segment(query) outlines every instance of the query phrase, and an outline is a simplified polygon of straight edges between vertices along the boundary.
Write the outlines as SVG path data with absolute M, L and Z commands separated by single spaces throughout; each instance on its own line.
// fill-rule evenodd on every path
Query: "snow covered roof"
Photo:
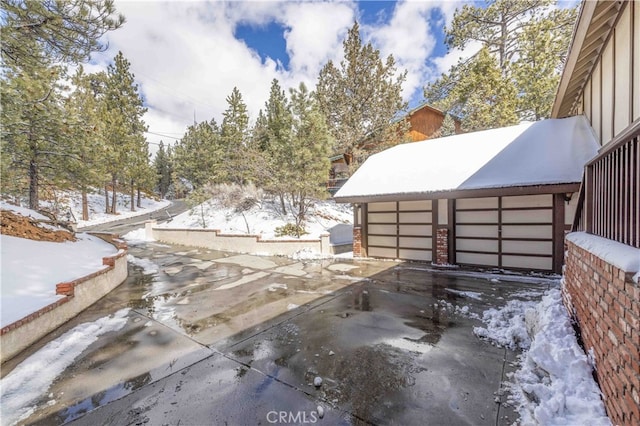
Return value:
M 597 140 L 585 116 L 576 116 L 568 118 L 528 122 L 513 126 L 469 133 L 399 145 L 369 157 L 364 163 L 333 197 L 340 202 L 360 202 L 397 196 L 413 196 L 440 192 L 556 184 L 580 183 L 584 164 L 596 155 L 599 147 Z

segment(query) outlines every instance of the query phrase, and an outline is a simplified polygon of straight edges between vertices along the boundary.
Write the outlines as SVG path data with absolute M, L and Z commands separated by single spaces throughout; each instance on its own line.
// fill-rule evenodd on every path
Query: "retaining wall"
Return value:
M 322 234 L 320 239 L 292 240 L 265 240 L 257 235 L 238 235 L 222 234 L 219 230 L 205 229 L 172 229 L 155 227 L 155 221 L 148 221 L 146 225 L 146 237 L 162 242 L 231 252 L 290 256 L 306 248 L 323 255 L 335 254 L 340 246 L 331 246 L 329 233 Z
M 116 254 L 102 259 L 102 263 L 107 267 L 91 274 L 69 282 L 56 284 L 56 294 L 64 295 L 65 297 L 17 321 L 2 328 L 0 334 L 0 357 L 2 363 L 10 359 L 35 342 L 74 317 L 122 283 L 127 277 L 127 246 L 112 234 L 93 234 L 114 245 L 119 250 Z
M 601 243 L 607 246 L 605 250 L 598 250 L 593 243 L 587 244 L 572 241 L 571 233 L 567 239 L 567 251 L 563 290 L 564 302 L 580 329 L 582 340 L 587 351 L 592 349 L 595 360 L 596 374 L 603 396 L 607 412 L 613 424 L 620 425 L 640 425 L 640 288 L 633 278 L 635 271 L 627 271 L 617 266 L 603 254 L 595 254 L 599 252 L 618 253 L 627 251 L 631 259 L 636 255 L 640 262 L 640 250 L 629 247 L 615 247 L 617 243 L 606 240 Z M 593 237 L 593 242 L 598 243 L 597 237 Z

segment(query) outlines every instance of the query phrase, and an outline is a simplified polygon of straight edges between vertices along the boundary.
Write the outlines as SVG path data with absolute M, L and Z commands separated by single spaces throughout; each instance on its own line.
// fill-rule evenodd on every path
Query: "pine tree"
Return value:
M 184 179 L 197 189 L 208 183 L 218 183 L 226 181 L 227 172 L 225 164 L 224 148 L 221 141 L 220 130 L 214 119 L 209 122 L 203 122 L 189 126 L 184 136 L 175 146 L 173 150 L 173 173 L 175 177 L 174 181 Z
M 63 88 L 60 82 L 64 79 L 65 69 L 58 65 L 54 65 L 49 58 L 40 51 L 35 43 L 31 42 L 33 57 L 28 67 L 19 67 L 14 64 L 3 64 L 3 82 L 1 86 L 1 96 L 2 146 L 3 188 L 7 183 L 7 177 L 20 178 L 8 183 L 20 186 L 14 188 L 14 192 L 27 193 L 30 209 L 38 209 L 41 186 L 51 185 L 63 179 L 69 157 L 68 140 L 65 135 L 61 93 Z
M 454 135 L 456 134 L 455 121 L 451 115 L 452 114 L 446 113 L 441 127 L 439 131 L 439 137 L 444 137 Z
M 37 1 L 15 0 L 0 0 L 3 18 L 1 52 L 3 62 L 8 65 L 21 67 L 38 66 L 38 59 L 32 54 L 36 45 L 36 50 L 42 52 L 54 63 L 78 63 L 88 58 L 91 52 L 103 50 L 105 46 L 99 41 L 105 33 L 118 28 L 124 23 L 124 17 L 116 14 L 113 0 L 43 0 Z
M 109 65 L 104 83 L 104 112 L 103 119 L 108 130 L 105 140 L 106 144 L 106 151 L 105 160 L 107 172 L 111 177 L 112 197 L 111 208 L 109 213 L 116 214 L 116 208 L 117 192 L 119 179 L 124 183 L 128 178 L 130 183 L 136 168 L 140 166 L 141 162 L 140 158 L 143 154 L 145 141 L 143 135 L 147 128 L 142 118 L 146 111 L 133 75 L 129 70 L 130 64 L 120 51 L 114 58 L 114 63 Z
M 155 178 L 155 186 L 160 194 L 161 198 L 165 198 L 166 195 L 172 182 L 171 175 L 171 162 L 170 155 L 165 150 L 163 141 L 160 141 L 159 148 L 154 160 Z
M 402 85 L 406 79 L 406 71 L 398 74 L 394 58 L 390 54 L 384 62 L 380 56 L 380 52 L 369 43 L 363 45 L 359 32 L 360 28 L 356 21 L 343 42 L 344 58 L 337 67 L 331 60 L 321 70 L 316 90 L 316 95 L 319 107 L 324 116 L 335 142 L 333 151 L 351 155 L 355 165 L 359 164 L 370 154 L 401 142 L 398 135 L 407 134 L 408 126 L 405 120 L 392 120 L 396 115 L 408 107 L 401 97 Z
M 223 164 L 226 172 L 226 177 L 230 183 L 243 184 L 253 179 L 251 175 L 251 168 L 244 154 L 248 144 L 249 117 L 247 107 L 238 88 L 234 87 L 231 94 L 226 99 L 228 107 L 223 113 L 223 120 L 221 126 L 221 140 L 224 147 L 224 152 L 225 160 Z
M 301 83 L 298 88 L 290 90 L 291 100 L 291 109 L 293 116 L 293 126 L 289 152 L 290 160 L 286 165 L 288 169 L 284 175 L 288 178 L 287 182 L 289 186 L 293 206 L 297 209 L 296 216 L 296 230 L 301 231 L 309 208 L 312 204 L 313 198 L 326 196 L 326 182 L 330 167 L 330 163 L 328 158 L 332 139 L 324 117 L 319 108 L 313 94 L 309 92 L 305 85 Z
M 553 0 L 497 0 L 487 2 L 486 7 L 467 5 L 456 11 L 450 28 L 446 29 L 446 42 L 449 47 L 462 49 L 472 42 L 479 42 L 484 46 L 477 54 L 455 65 L 445 74 L 425 88 L 425 99 L 441 109 L 450 111 L 462 119 L 463 130 L 477 130 L 513 124 L 524 119 L 539 119 L 548 117 L 576 16 L 576 9 L 552 9 Z

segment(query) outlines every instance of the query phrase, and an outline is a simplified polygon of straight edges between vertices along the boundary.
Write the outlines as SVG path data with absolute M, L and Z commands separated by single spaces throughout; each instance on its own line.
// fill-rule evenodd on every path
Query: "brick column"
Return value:
M 449 263 L 448 254 L 448 228 L 438 228 L 437 231 L 436 241 L 437 245 L 436 258 L 436 264 L 441 265 L 445 265 Z
M 359 226 L 354 226 L 353 231 L 353 256 L 356 257 L 362 257 L 362 228 Z

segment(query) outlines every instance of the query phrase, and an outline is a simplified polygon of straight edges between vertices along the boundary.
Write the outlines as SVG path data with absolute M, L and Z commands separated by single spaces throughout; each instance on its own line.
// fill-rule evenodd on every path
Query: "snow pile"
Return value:
M 143 269 L 143 274 L 154 274 L 159 272 L 159 266 L 147 259 L 138 258 L 128 254 L 127 257 L 127 261 Z
M 0 235 L 0 257 L 2 261 L 0 276 L 2 299 L 2 307 L 0 317 L 0 325 L 4 327 L 64 297 L 55 294 L 55 286 L 59 283 L 73 280 L 106 268 L 102 263 L 102 258 L 118 253 L 115 247 L 94 236 L 76 233 L 77 241 L 60 243 L 37 241 L 4 235 Z
M 499 309 L 492 308 L 484 312 L 482 320 L 487 326 L 486 328 L 482 327 L 474 327 L 474 334 L 481 338 L 488 339 L 499 346 L 506 347 L 513 350 L 519 349 L 527 349 L 531 342 L 525 322 L 525 313 L 527 310 L 535 307 L 537 303 L 533 301 L 509 300 L 505 306 Z
M 16 206 L 5 202 L 0 200 L 0 209 L 4 210 L 8 210 L 25 217 L 30 217 L 37 220 L 48 220 L 50 219 L 41 214 L 33 210 L 28 209 L 23 207 Z
M 0 381 L 1 418 L 3 424 L 15 424 L 29 417 L 36 409 L 35 405 L 45 396 L 47 391 L 56 378 L 91 344 L 98 339 L 100 335 L 121 329 L 127 322 L 128 309 L 122 309 L 111 316 L 101 318 L 94 322 L 80 324 L 56 339 L 50 342 L 37 352 L 26 359 L 21 363 L 10 373 Z
M 140 228 L 129 232 L 121 237 L 129 244 L 133 245 L 142 243 L 155 241 L 155 239 L 147 237 L 145 228 Z
M 610 421 L 606 415 L 600 391 L 592 376 L 592 367 L 588 357 L 579 346 L 568 314 L 563 304 L 560 290 L 555 288 L 546 292 L 540 302 L 511 300 L 503 309 L 491 309 L 485 312 L 483 319 L 488 328 L 475 328 L 474 332 L 479 336 L 491 339 L 500 345 L 512 348 L 520 347 L 526 351 L 519 357 L 520 363 L 518 370 L 510 375 L 512 382 L 507 384 L 511 394 L 508 401 L 517 407 L 523 424 L 542 424 L 565 425 L 581 424 L 610 425 Z
M 286 236 L 276 237 L 276 228 L 295 223 L 294 210 L 288 205 L 286 215 L 282 210 L 279 201 L 274 198 L 264 198 L 245 211 L 239 211 L 231 207 L 226 207 L 216 200 L 212 199 L 177 216 L 169 223 L 161 224 L 157 227 L 180 229 L 188 228 L 207 229 L 215 229 L 224 234 L 257 235 L 264 239 L 292 239 L 296 237 Z M 304 228 L 307 234 L 302 235 L 299 239 L 319 239 L 321 234 L 333 228 L 338 228 L 342 235 L 345 231 L 335 226 L 341 224 L 351 224 L 353 217 L 352 209 L 350 205 L 337 204 L 330 200 L 325 201 L 316 201 L 307 214 Z

